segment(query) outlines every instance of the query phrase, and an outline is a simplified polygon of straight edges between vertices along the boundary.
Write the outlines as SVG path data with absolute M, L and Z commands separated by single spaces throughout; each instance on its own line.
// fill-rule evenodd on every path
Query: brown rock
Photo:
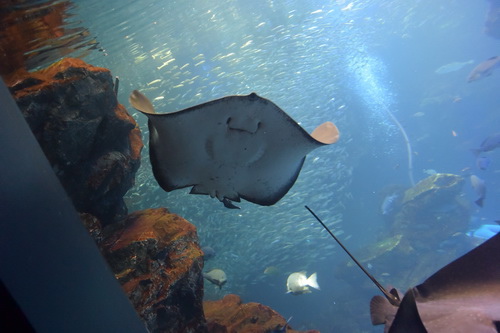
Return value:
M 151 332 L 170 332 L 174 333 L 189 332 L 206 332 L 202 303 L 203 293 L 203 280 L 201 272 L 203 267 L 203 254 L 199 246 L 195 227 L 187 221 L 163 208 L 145 210 L 132 213 L 124 219 L 105 228 L 103 232 L 102 250 L 117 278 L 138 312 Z
M 122 196 L 133 186 L 135 174 L 140 164 L 140 153 L 143 146 L 138 126 L 122 105 L 118 104 L 114 90 L 113 79 L 109 70 L 89 65 L 78 59 L 66 58 L 41 71 L 19 76 L 11 83 L 10 89 L 40 145 L 78 211 L 94 215 L 105 225 L 126 215 L 127 210 Z
M 267 306 L 257 303 L 252 302 L 243 304 L 239 296 L 232 294 L 225 296 L 222 300 L 214 301 L 205 301 L 203 305 L 209 333 L 266 333 L 282 327 L 286 324 L 286 320 L 279 314 Z M 291 333 L 299 333 L 288 326 L 286 332 Z M 319 331 L 314 330 L 310 330 L 306 333 L 319 333 Z

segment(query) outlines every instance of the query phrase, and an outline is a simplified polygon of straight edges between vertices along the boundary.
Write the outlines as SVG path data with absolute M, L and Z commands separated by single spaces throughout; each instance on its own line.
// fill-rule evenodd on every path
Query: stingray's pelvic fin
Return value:
M 229 199 L 225 198 L 222 201 L 222 202 L 226 208 L 233 209 L 239 209 L 241 208 L 237 206 L 232 203 Z

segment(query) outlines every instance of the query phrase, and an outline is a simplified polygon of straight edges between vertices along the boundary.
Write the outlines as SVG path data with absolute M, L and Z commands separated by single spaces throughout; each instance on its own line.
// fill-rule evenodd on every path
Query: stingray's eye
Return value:
M 261 128 L 262 124 L 263 123 L 259 121 L 257 124 L 257 129 Z
M 230 117 L 228 117 L 226 123 L 228 126 L 231 121 L 233 119 Z

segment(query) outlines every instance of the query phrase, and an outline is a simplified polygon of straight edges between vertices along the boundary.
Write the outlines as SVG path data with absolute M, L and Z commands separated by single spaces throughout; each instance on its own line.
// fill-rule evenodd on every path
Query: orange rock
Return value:
M 16 76 L 9 87 L 35 136 L 64 187 L 79 212 L 91 214 L 99 219 L 104 226 L 126 215 L 128 211 L 122 197 L 134 184 L 136 172 L 140 164 L 140 155 L 143 145 L 139 129 L 136 122 L 127 112 L 124 106 L 118 103 L 114 89 L 113 77 L 108 69 L 92 66 L 79 59 L 66 58 L 42 70 Z
M 191 332 L 206 332 L 205 322 L 202 305 L 203 293 L 203 281 L 201 273 L 203 266 L 203 254 L 198 244 L 198 239 L 195 227 L 184 219 L 164 208 L 142 210 L 132 213 L 124 219 L 105 228 L 103 232 L 102 251 L 120 283 L 138 312 L 145 322 L 151 332 L 170 332 L 174 333 Z
M 243 304 L 240 297 L 233 294 L 225 296 L 222 300 L 214 301 L 205 301 L 203 305 L 209 333 L 266 333 L 281 327 L 286 324 L 286 320 L 278 313 L 269 307 L 261 304 L 252 302 Z M 288 327 L 286 332 L 291 333 L 300 333 Z M 309 330 L 308 333 L 319 333 L 319 331 Z
M 65 58 L 59 61 L 58 61 L 46 68 L 41 70 L 29 73 L 25 71 L 18 71 L 15 76 L 11 76 L 7 84 L 16 99 L 22 98 L 22 97 L 44 89 L 51 89 L 55 84 L 62 85 L 66 85 L 76 80 L 81 79 L 84 70 L 96 73 L 103 73 L 111 76 L 110 72 L 108 69 L 91 65 L 78 58 Z
M 129 136 L 131 156 L 132 160 L 140 160 L 140 156 L 143 146 L 140 129 L 135 121 L 132 116 L 129 115 L 125 108 L 122 104 L 118 104 L 117 108 L 115 108 L 115 114 L 117 118 L 135 125 L 133 129 L 130 132 Z

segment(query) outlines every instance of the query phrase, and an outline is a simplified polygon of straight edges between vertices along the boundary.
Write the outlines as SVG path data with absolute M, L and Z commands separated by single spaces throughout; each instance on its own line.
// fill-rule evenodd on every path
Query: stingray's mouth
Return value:
M 231 117 L 228 117 L 226 123 L 228 129 L 230 130 L 249 133 L 250 134 L 255 134 L 261 126 L 261 122 L 260 121 L 245 119 L 247 120 L 242 121 L 242 119 L 235 119 Z

